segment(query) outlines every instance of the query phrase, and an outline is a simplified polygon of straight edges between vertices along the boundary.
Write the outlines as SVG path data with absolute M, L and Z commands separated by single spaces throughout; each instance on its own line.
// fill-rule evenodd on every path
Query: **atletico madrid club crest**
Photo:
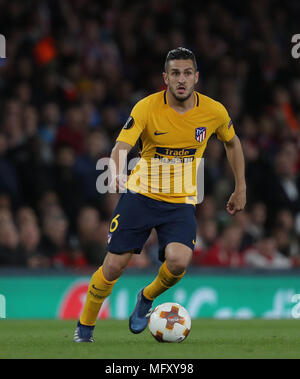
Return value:
M 206 137 L 206 127 L 200 127 L 195 129 L 195 138 L 199 143 L 200 141 L 200 143 L 204 141 Z

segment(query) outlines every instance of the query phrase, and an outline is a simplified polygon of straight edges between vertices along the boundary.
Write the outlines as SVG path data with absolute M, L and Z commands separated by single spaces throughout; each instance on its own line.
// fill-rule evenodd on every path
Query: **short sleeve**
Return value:
M 218 103 L 219 105 L 219 119 L 220 123 L 215 132 L 216 132 L 217 136 L 218 139 L 224 142 L 228 142 L 229 141 L 235 136 L 235 132 L 233 124 L 231 119 L 225 107 L 220 103 Z
M 121 141 L 129 144 L 132 146 L 134 146 L 144 129 L 147 123 L 148 111 L 148 103 L 145 98 L 139 101 L 133 108 L 128 119 L 122 129 L 117 138 L 117 141 Z

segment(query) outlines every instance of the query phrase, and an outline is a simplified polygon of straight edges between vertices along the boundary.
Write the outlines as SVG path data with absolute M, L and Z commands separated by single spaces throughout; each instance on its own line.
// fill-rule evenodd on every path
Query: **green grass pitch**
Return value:
M 147 328 L 142 334 L 136 335 L 129 332 L 127 319 L 123 321 L 111 320 L 97 321 L 94 335 L 95 343 L 76 344 L 72 340 L 76 321 L 44 320 L 0 320 L 0 358 L 22 358 L 26 359 L 53 358 L 62 358 L 77 359 L 81 358 L 114 359 L 191 359 L 214 358 L 218 359 L 235 358 L 264 358 L 268 359 L 289 358 L 300 359 L 300 320 L 228 320 L 198 319 L 192 321 L 192 328 L 188 337 L 184 342 L 177 344 L 159 343 L 152 337 Z

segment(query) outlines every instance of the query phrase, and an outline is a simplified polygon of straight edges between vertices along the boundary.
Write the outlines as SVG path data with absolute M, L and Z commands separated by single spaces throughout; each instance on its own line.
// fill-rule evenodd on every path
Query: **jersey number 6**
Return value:
M 117 228 L 119 224 L 118 220 L 117 219 L 119 218 L 120 214 L 117 214 L 112 220 L 110 226 L 110 232 L 114 232 Z

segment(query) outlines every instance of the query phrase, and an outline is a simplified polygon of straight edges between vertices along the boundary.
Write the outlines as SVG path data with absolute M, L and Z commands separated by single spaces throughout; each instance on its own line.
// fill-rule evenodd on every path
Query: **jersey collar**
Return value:
M 176 111 L 171 107 L 170 108 L 179 115 L 183 116 L 191 111 L 196 107 L 199 107 L 199 94 L 195 91 L 194 90 L 195 102 L 194 108 L 191 109 L 183 114 L 181 114 Z M 165 105 L 169 105 L 167 99 L 167 92 L 165 89 L 163 95 L 164 103 Z

